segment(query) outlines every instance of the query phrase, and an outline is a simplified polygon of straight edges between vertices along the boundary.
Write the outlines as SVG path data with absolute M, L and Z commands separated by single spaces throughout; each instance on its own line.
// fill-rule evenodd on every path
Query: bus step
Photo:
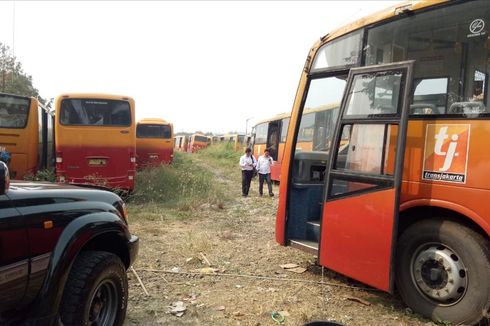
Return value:
M 312 241 L 319 242 L 320 234 L 320 222 L 319 220 L 316 220 L 312 221 L 308 221 L 306 224 L 306 237 L 307 239 Z
M 307 240 L 290 240 L 290 246 L 294 248 L 296 248 L 311 254 L 317 255 L 318 253 L 318 242 L 311 241 Z

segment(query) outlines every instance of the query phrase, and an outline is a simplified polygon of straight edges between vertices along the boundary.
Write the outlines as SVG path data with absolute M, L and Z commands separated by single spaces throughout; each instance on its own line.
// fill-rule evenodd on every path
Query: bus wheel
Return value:
M 490 313 L 490 285 L 488 281 L 490 274 L 490 244 L 486 239 L 472 229 L 451 221 L 433 218 L 415 223 L 405 230 L 398 240 L 396 270 L 396 282 L 397 288 L 404 302 L 416 312 L 435 321 L 443 322 L 447 321 L 457 324 L 475 324 Z

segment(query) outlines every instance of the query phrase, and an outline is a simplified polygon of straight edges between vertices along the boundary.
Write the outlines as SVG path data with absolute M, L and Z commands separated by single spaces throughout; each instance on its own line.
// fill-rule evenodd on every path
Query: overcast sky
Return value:
M 15 2 L 15 54 L 22 63 L 26 72 L 33 76 L 34 84 L 45 98 L 55 97 L 62 92 L 92 92 L 121 94 L 131 96 L 136 100 L 136 118 L 157 117 L 173 121 L 176 131 L 228 132 L 233 130 L 244 131 L 247 118 L 251 118 L 249 126 L 260 119 L 291 110 L 301 71 L 309 49 L 319 37 L 346 23 L 399 2 L 395 1 L 367 1 L 283 2 L 279 1 L 221 2 L 114 2 Z M 13 46 L 14 2 L 0 2 L 0 42 Z

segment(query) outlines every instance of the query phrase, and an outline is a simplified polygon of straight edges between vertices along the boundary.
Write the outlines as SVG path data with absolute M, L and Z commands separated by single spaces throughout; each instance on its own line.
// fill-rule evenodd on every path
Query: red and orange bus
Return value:
M 173 128 L 172 124 L 162 119 L 154 118 L 148 118 L 138 121 L 136 128 L 136 156 L 138 168 L 152 167 L 164 164 L 171 164 L 173 157 L 174 142 L 173 135 Z
M 189 145 L 189 136 L 187 135 L 178 135 L 174 137 L 174 150 L 177 151 L 183 152 L 187 152 Z
M 63 94 L 56 99 L 55 105 L 56 119 L 55 128 L 56 150 L 56 175 L 59 182 L 83 184 L 94 184 L 120 190 L 130 191 L 134 189 L 136 166 L 135 102 L 132 98 L 125 96 L 101 94 Z
M 210 142 L 207 136 L 204 135 L 199 133 L 193 133 L 189 138 L 189 142 L 187 150 L 190 153 L 194 153 L 208 146 Z
M 276 239 L 278 243 L 299 248 L 316 255 L 321 265 L 387 292 L 398 291 L 405 303 L 418 313 L 434 320 L 468 325 L 476 323 L 490 314 L 490 178 L 490 152 L 486 146 L 490 128 L 490 106 L 488 92 L 490 48 L 488 38 L 490 30 L 490 1 L 421 1 L 404 3 L 347 25 L 322 37 L 310 50 L 295 99 L 289 125 L 282 164 L 279 204 L 276 223 Z M 325 147 L 320 150 L 298 150 L 300 127 L 308 112 L 305 108 L 318 107 L 329 103 L 341 103 L 335 122 L 325 133 Z
M 38 170 L 54 168 L 54 139 L 53 116 L 51 112 L 40 104 L 37 99 L 30 97 L 25 97 L 9 94 L 0 94 L 0 146 L 10 153 L 11 157 L 9 167 L 12 178 L 18 179 L 22 179 L 27 176 L 35 174 Z

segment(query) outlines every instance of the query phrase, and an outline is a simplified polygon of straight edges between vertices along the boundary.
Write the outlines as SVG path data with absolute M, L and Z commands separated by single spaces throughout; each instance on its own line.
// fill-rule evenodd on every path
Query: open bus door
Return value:
M 319 261 L 321 265 L 380 289 L 392 291 L 391 275 L 399 207 L 399 199 L 403 168 L 403 158 L 405 146 L 410 86 L 413 64 L 413 60 L 400 63 L 351 69 L 349 75 L 335 132 L 335 136 L 326 174 L 326 186 L 319 249 Z M 342 134 L 349 134 L 349 143 L 342 142 Z

